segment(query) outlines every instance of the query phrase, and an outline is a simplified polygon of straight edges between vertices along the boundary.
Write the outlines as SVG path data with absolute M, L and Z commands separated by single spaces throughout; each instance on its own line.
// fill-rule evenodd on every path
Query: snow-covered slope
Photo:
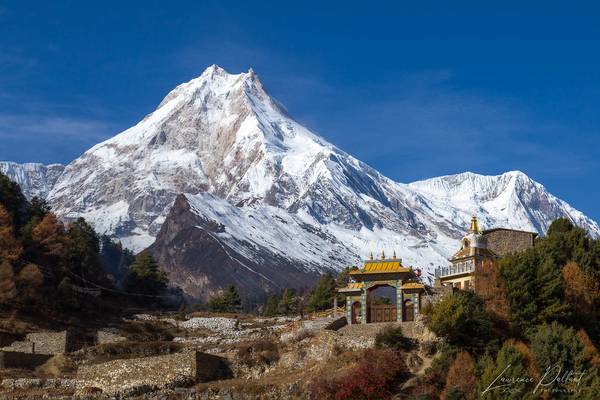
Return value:
M 221 246 L 221 257 L 241 269 L 267 264 L 270 269 L 286 264 L 285 270 L 312 272 L 328 268 L 339 269 L 360 259 L 371 251 L 395 250 L 407 264 L 431 269 L 446 262 L 466 228 L 472 214 L 480 214 L 484 228 L 499 226 L 527 229 L 542 233 L 554 217 L 565 216 L 597 235 L 600 231 L 597 224 L 550 194 L 541 186 L 518 172 L 489 177 L 467 173 L 408 184 L 394 182 L 314 134 L 297 122 L 267 94 L 254 71 L 234 75 L 212 65 L 199 77 L 179 86 L 169 93 L 154 111 L 133 127 L 93 147 L 67 166 L 47 197 L 55 211 L 64 218 L 86 217 L 99 231 L 122 240 L 130 249 L 141 250 L 159 238 L 153 247 L 156 254 L 167 262 L 177 258 L 174 249 L 196 255 L 177 261 L 192 268 L 204 242 L 213 250 Z M 189 230 L 191 221 L 204 232 L 197 243 L 176 235 L 176 228 L 183 225 Z M 204 283 L 210 281 L 209 260 L 204 260 Z M 168 213 L 180 193 L 178 210 Z
M 0 162 L 0 171 L 11 179 L 19 184 L 25 196 L 29 198 L 36 196 L 44 198 L 48 193 L 62 173 L 65 167 L 60 164 L 55 164 L 45 165 L 37 163 L 28 163 L 20 164 L 12 162 Z

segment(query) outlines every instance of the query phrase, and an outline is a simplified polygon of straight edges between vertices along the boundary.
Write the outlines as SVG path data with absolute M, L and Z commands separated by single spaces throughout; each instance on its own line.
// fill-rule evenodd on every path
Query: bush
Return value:
M 415 344 L 413 340 L 404 336 L 400 327 L 395 328 L 390 327 L 378 333 L 377 334 L 375 340 L 376 347 L 381 348 L 388 348 L 395 351 L 408 351 L 414 348 Z
M 372 349 L 366 351 L 362 361 L 345 375 L 334 379 L 319 379 L 310 386 L 310 391 L 314 398 L 319 399 L 390 399 L 396 390 L 399 383 L 406 377 L 407 371 L 404 363 L 397 352 L 387 349 Z
M 274 340 L 264 339 L 260 339 L 255 341 L 239 344 L 237 348 L 237 355 L 241 362 L 251 367 L 261 365 L 270 365 L 279 360 L 279 348 L 278 343 Z

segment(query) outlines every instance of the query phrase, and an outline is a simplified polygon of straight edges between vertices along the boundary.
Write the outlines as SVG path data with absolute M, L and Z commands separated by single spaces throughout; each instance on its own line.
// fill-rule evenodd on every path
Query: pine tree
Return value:
M 327 273 L 322 275 L 312 292 L 309 299 L 308 307 L 310 311 L 319 311 L 331 308 L 333 305 L 333 299 L 336 294 L 336 286 L 335 281 L 331 273 Z
M 505 342 L 494 360 L 489 354 L 481 359 L 481 364 L 482 372 L 478 391 L 481 395 L 480 398 L 484 400 L 509 400 L 534 399 L 539 397 L 532 394 L 534 388 L 532 384 L 527 382 L 528 378 L 534 378 L 528 375 L 527 360 L 515 346 L 510 342 Z M 507 386 L 503 386 L 504 382 L 498 382 L 499 377 L 504 377 L 508 382 L 515 381 Z
M 283 292 L 280 300 L 278 306 L 278 314 L 289 315 L 296 313 L 298 308 L 296 295 L 294 290 L 292 289 L 285 288 Z
M 0 204 L 8 213 L 14 225 L 14 231 L 19 232 L 21 228 L 28 221 L 28 203 L 18 184 L 10 180 L 7 176 L 0 172 Z
M 280 297 L 275 294 L 273 294 L 268 297 L 263 313 L 263 315 L 268 316 L 274 316 L 278 314 L 279 312 L 279 298 Z
M 237 288 L 233 285 L 229 285 L 223 296 L 223 302 L 225 306 L 227 312 L 241 312 L 241 299 L 237 290 Z
M 126 281 L 126 288 L 129 292 L 150 295 L 156 295 L 163 291 L 167 287 L 168 279 L 166 273 L 160 270 L 158 265 L 154 259 L 148 251 L 143 251 L 136 256 L 135 260 L 130 269 Z
M 14 262 L 22 255 L 22 247 L 18 240 L 15 237 L 14 232 L 14 228 L 11 217 L 7 210 L 0 204 L 0 262 L 6 261 L 9 262 Z
M 428 325 L 431 331 L 447 340 L 450 345 L 469 350 L 479 352 L 495 347 L 496 341 L 492 334 L 492 324 L 491 319 L 485 310 L 483 302 L 476 294 L 470 291 L 458 291 L 444 298 L 434 306 Z

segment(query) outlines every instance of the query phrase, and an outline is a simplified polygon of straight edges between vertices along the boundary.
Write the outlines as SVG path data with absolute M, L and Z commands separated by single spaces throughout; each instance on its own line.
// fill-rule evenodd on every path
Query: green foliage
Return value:
M 331 273 L 323 274 L 314 288 L 309 298 L 308 305 L 309 311 L 321 311 L 333 307 L 333 300 L 336 293 L 336 283 Z
M 74 311 L 80 309 L 80 302 L 78 293 L 75 289 L 75 286 L 71 280 L 67 277 L 63 278 L 58 287 L 58 303 L 60 307 L 66 310 Z
M 375 340 L 375 346 L 379 348 L 388 348 L 397 351 L 409 351 L 415 347 L 415 344 L 413 340 L 404 336 L 400 327 L 395 328 L 389 328 L 377 333 Z
M 13 220 L 16 232 L 20 231 L 21 227 L 26 224 L 29 218 L 28 215 L 28 203 L 18 184 L 10 180 L 7 176 L 0 172 L 0 202 L 8 212 Z
M 278 313 L 282 315 L 291 315 L 297 313 L 298 309 L 298 300 L 296 296 L 295 291 L 292 289 L 285 288 L 283 292 L 280 300 L 278 306 Z
M 551 324 L 543 324 L 530 331 L 529 336 L 532 351 L 539 367 L 542 371 L 557 364 L 563 366 L 565 370 L 572 369 L 581 369 L 585 367 L 586 362 L 584 354 L 584 349 L 582 344 L 577 337 L 574 329 L 554 322 Z
M 99 255 L 101 264 L 107 273 L 111 274 L 115 282 L 120 282 L 126 277 L 129 268 L 135 260 L 135 255 L 129 250 L 123 247 L 121 243 L 111 240 L 109 236 L 103 235 L 100 239 L 101 247 L 100 254 Z
M 537 397 L 533 395 L 534 383 L 534 378 L 528 375 L 527 366 L 527 360 L 521 352 L 509 342 L 505 342 L 495 358 L 488 355 L 482 358 L 480 363 L 481 377 L 479 391 L 482 395 L 481 398 L 487 400 L 533 399 Z
M 224 292 L 222 295 L 214 297 L 207 303 L 207 310 L 214 312 L 228 312 L 232 313 L 241 311 L 241 300 L 236 288 L 234 285 L 230 285 Z
M 470 291 L 458 291 L 446 297 L 434 306 L 432 314 L 428 324 L 429 328 L 438 335 L 446 339 L 450 345 L 469 350 L 480 352 L 488 348 L 492 348 L 496 345 L 496 341 L 492 335 L 492 324 L 490 316 L 486 313 L 483 302 L 477 295 Z
M 279 303 L 280 299 L 278 295 L 274 294 L 268 297 L 267 302 L 263 311 L 263 315 L 266 316 L 270 317 L 278 315 L 279 311 Z
M 125 286 L 127 291 L 131 293 L 135 293 L 147 295 L 157 295 L 166 289 L 168 279 L 166 273 L 158 268 L 159 266 L 149 252 L 143 251 L 137 255 L 134 262 L 129 270 Z
M 558 219 L 551 224 L 546 237 L 537 240 L 534 247 L 521 253 L 510 255 L 502 259 L 499 264 L 501 276 L 506 285 L 510 306 L 511 314 L 510 319 L 515 334 L 523 336 L 527 328 L 531 326 L 556 321 L 567 324 L 572 318 L 572 310 L 565 298 L 565 285 L 562 274 L 563 267 L 570 261 L 574 261 L 588 274 L 594 278 L 596 282 L 600 282 L 600 241 L 590 239 L 584 230 L 573 226 L 567 219 Z M 581 320 L 574 323 L 581 323 L 592 332 L 598 332 L 596 323 L 586 324 Z

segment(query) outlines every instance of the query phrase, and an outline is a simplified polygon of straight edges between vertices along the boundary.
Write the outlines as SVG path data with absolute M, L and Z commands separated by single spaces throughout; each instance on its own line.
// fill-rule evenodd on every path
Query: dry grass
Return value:
M 42 377 L 50 377 L 55 378 L 59 377 L 72 376 L 76 371 L 76 367 L 74 362 L 67 356 L 63 354 L 57 354 L 52 357 L 44 364 L 36 369 L 36 374 Z
M 273 339 L 259 339 L 254 341 L 241 343 L 237 346 L 237 358 L 243 363 L 249 366 L 266 365 L 270 365 L 278 361 L 280 356 L 279 353 L 279 346 L 277 341 Z

